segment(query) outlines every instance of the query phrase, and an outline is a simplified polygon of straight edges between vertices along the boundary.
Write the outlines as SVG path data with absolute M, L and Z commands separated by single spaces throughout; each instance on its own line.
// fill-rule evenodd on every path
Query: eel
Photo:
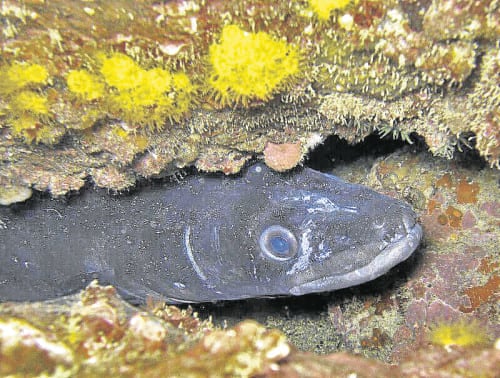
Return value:
M 148 187 L 128 195 L 112 196 L 101 190 L 91 189 L 64 201 L 48 198 L 0 208 L 0 301 L 35 301 L 52 299 L 79 291 L 93 280 L 113 285 L 126 300 L 142 302 L 148 295 L 172 303 L 200 302 L 294 295 L 335 290 L 360 284 L 380 276 L 412 254 L 421 240 L 422 230 L 411 207 L 406 203 L 378 193 L 364 186 L 347 183 L 336 177 L 307 168 L 300 168 L 284 174 L 275 172 L 262 163 L 255 163 L 236 176 L 192 175 L 178 182 Z

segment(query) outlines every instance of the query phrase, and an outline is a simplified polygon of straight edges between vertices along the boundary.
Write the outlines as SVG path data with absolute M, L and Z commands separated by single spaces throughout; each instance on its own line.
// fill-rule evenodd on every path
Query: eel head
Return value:
M 380 276 L 410 256 L 418 246 L 422 236 L 421 226 L 416 222 L 416 215 L 408 204 L 359 185 L 347 183 L 334 176 L 304 168 L 285 175 L 273 172 L 261 163 L 249 168 L 244 178 L 246 183 L 236 191 L 240 202 L 234 208 L 237 213 L 231 219 L 239 219 L 228 227 L 221 227 L 218 236 L 220 248 L 235 255 L 224 257 L 238 263 L 226 269 L 222 279 L 225 285 L 225 300 L 253 296 L 299 295 L 315 292 L 330 291 L 360 284 Z M 232 281 L 233 291 L 229 288 Z M 252 293 L 247 296 L 240 293 Z

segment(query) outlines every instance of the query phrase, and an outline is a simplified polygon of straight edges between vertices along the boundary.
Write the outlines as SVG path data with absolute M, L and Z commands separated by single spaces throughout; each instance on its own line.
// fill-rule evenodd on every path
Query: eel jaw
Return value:
M 422 237 L 422 227 L 418 224 L 414 224 L 407 234 L 396 241 L 390 244 L 368 264 L 356 270 L 344 274 L 325 277 L 295 286 L 290 289 L 290 295 L 302 295 L 317 292 L 331 291 L 357 285 L 374 279 L 384 274 L 396 265 L 405 260 L 413 253 L 419 244 Z

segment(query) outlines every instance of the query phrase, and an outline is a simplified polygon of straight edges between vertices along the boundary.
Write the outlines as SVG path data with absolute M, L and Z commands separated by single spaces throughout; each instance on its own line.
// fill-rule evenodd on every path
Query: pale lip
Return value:
M 290 289 L 290 295 L 303 295 L 308 293 L 329 291 L 357 285 L 374 279 L 384 274 L 396 265 L 405 260 L 415 251 L 419 244 L 423 233 L 420 224 L 414 224 L 412 228 L 407 229 L 407 233 L 399 239 L 386 246 L 382 252 L 368 264 L 356 270 L 340 275 L 331 276 L 325 277 L 298 285 Z

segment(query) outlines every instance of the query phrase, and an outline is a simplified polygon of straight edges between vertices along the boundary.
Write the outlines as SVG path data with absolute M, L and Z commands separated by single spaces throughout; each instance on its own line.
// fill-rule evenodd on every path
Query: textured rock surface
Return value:
M 500 91 L 499 9 L 495 1 L 476 2 L 467 0 L 439 1 L 343 1 L 338 3 L 272 0 L 133 2 L 123 0 L 74 3 L 56 0 L 50 2 L 28 1 L 4 1 L 0 7 L 2 60 L 0 71 L 5 79 L 0 86 L 0 202 L 9 203 L 25 198 L 31 187 L 57 196 L 81 188 L 89 177 L 99 186 L 121 191 L 135 184 L 136 178 L 171 174 L 183 167 L 193 165 L 207 171 L 237 172 L 251 155 L 264 155 L 273 166 L 283 170 L 299 161 L 309 148 L 328 135 L 337 135 L 353 144 L 374 132 L 410 140 L 419 134 L 434 155 L 452 158 L 455 150 L 475 146 L 492 166 L 498 165 L 500 153 Z M 265 153 L 266 144 L 301 147 L 291 154 Z M 246 56 L 233 52 L 241 47 L 246 49 Z M 446 26 L 434 20 L 447 20 Z
M 54 302 L 31 305 L 3 304 L 0 308 L 0 376 L 93 376 L 112 373 L 120 376 L 149 377 L 160 376 L 227 377 L 341 377 L 354 374 L 361 377 L 422 376 L 471 376 L 494 377 L 500 358 L 500 351 L 490 345 L 465 348 L 430 346 L 415 352 L 398 366 L 391 365 L 346 353 L 338 353 L 322 356 L 296 351 L 280 331 L 266 328 L 256 322 L 248 320 L 226 330 L 215 330 L 210 322 L 202 321 L 189 311 L 181 311 L 175 307 L 151 304 L 146 312 L 130 308 L 117 297 L 112 287 L 100 287 L 92 283 L 81 295 Z

